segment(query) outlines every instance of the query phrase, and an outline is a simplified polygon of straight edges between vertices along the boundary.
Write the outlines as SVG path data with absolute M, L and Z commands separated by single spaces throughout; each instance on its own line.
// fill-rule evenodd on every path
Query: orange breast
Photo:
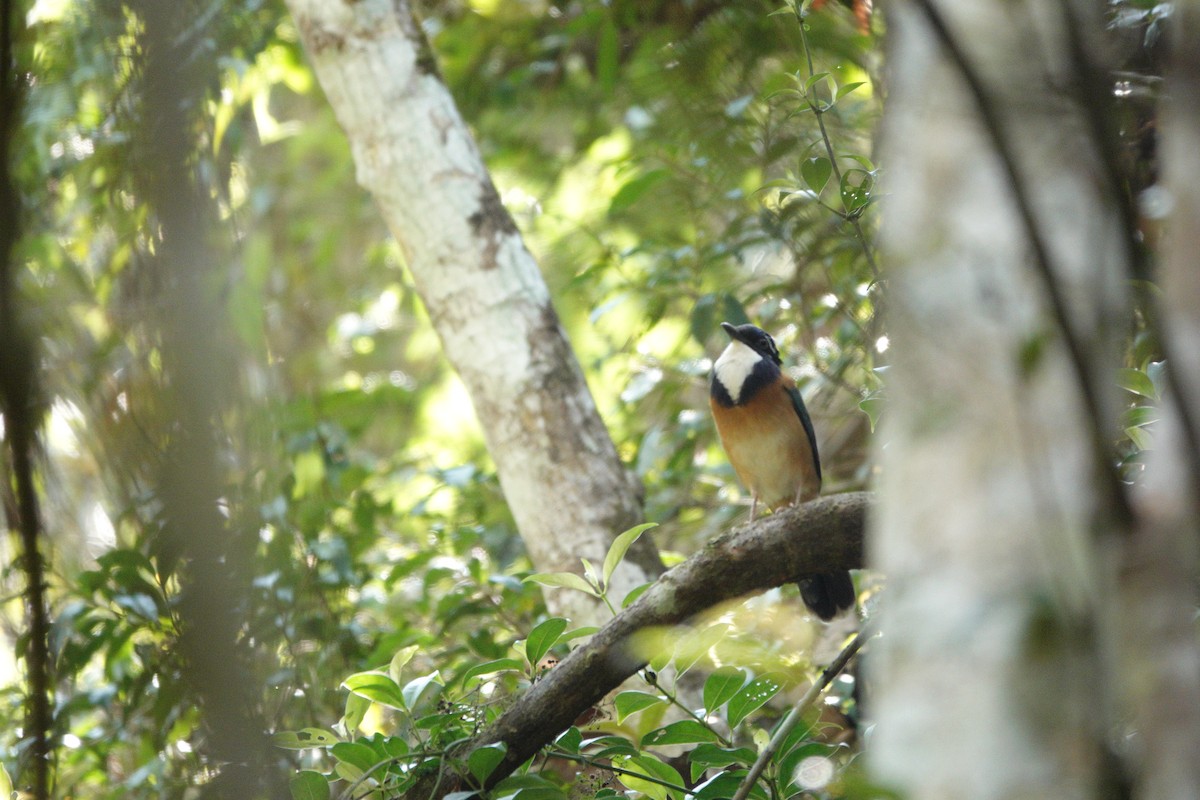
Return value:
M 738 477 L 745 487 L 772 509 L 792 503 L 798 495 L 803 502 L 819 495 L 820 486 L 807 436 L 787 394 L 780 385 L 764 388 L 742 406 L 724 407 L 710 398 L 710 403 L 721 442 Z

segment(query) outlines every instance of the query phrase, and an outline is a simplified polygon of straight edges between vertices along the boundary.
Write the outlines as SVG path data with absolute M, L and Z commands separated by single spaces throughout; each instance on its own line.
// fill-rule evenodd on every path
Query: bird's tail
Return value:
M 799 579 L 798 584 L 801 596 L 807 607 L 821 619 L 827 621 L 843 610 L 853 608 L 856 602 L 856 592 L 849 572 L 840 572 L 809 576 Z

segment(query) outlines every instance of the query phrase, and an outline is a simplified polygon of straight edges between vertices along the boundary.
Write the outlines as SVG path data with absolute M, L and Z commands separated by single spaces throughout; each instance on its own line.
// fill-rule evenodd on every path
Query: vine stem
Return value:
M 767 765 L 799 722 L 804 712 L 808 710 L 837 675 L 841 673 L 866 642 L 875 635 L 874 626 L 868 623 L 863 627 L 821 674 L 818 679 L 797 702 L 778 726 L 768 744 L 763 749 L 733 796 L 733 800 L 745 800 Z

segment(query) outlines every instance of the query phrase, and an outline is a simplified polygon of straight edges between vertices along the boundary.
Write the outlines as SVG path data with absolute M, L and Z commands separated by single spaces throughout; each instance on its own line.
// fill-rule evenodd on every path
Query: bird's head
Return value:
M 777 365 L 781 365 L 782 361 L 775 343 L 772 337 L 762 329 L 751 324 L 735 325 L 728 322 L 722 322 L 721 326 L 733 342 L 726 348 L 726 353 L 738 343 L 747 347 L 759 356 L 770 360 Z
M 742 401 L 747 381 L 757 372 L 757 380 L 770 379 L 778 376 L 778 369 L 782 362 L 774 340 L 762 329 L 750 324 L 739 325 L 723 322 L 720 327 L 729 335 L 731 341 L 715 362 L 713 373 L 714 383 L 719 382 L 726 396 L 735 404 Z

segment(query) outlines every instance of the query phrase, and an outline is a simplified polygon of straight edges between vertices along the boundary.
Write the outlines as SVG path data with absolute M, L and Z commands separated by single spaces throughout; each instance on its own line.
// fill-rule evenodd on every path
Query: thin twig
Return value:
M 838 674 L 842 672 L 849 662 L 869 639 L 875 635 L 874 626 L 868 624 L 863 626 L 829 666 L 823 671 L 818 679 L 797 702 L 778 726 L 767 746 L 763 749 L 733 796 L 733 800 L 746 800 L 751 790 L 762 774 L 766 766 L 801 719 L 803 715 Z
M 1053 318 L 1061 333 L 1084 407 L 1093 453 L 1113 519 L 1119 532 L 1131 532 L 1134 516 L 1127 492 L 1117 473 L 1107 439 L 1098 391 L 1089 370 L 1084 348 L 1072 324 L 1065 297 L 1056 277 L 1048 246 L 1035 217 L 1032 202 L 1019 172 L 1014 149 L 1000 115 L 981 77 L 949 30 L 941 13 L 931 0 L 911 0 L 924 15 L 930 27 L 967 86 L 1001 166 L 1013 197 L 1015 209 L 1026 232 L 1033 255 L 1034 270 L 1043 285 Z

